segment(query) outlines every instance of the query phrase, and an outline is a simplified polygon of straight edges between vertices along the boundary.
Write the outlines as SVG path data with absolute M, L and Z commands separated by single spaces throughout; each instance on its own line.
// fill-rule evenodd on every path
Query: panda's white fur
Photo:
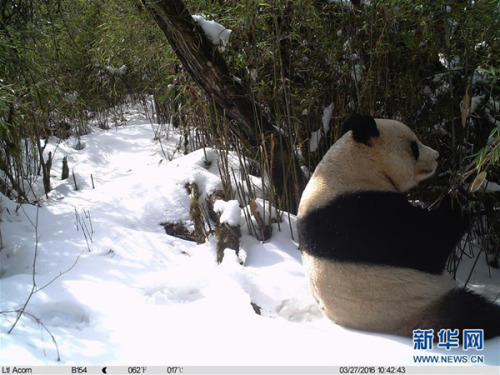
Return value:
M 426 307 L 436 302 L 454 287 L 454 282 L 446 275 L 433 275 L 414 270 L 372 265 L 361 265 L 354 263 L 340 263 L 318 258 L 303 252 L 302 258 L 309 280 L 312 293 L 321 311 L 330 319 L 338 324 L 355 329 L 388 333 L 409 336 L 414 328 L 411 323 L 421 319 L 421 315 Z
M 450 294 L 449 300 L 458 302 L 455 307 L 469 298 L 483 298 L 467 292 L 464 300 L 461 290 L 455 293 L 456 285 L 447 274 L 437 271 L 428 272 L 410 267 L 368 263 L 353 261 L 338 261 L 329 255 L 317 256 L 322 252 L 314 250 L 318 243 L 314 237 L 328 236 L 333 239 L 338 235 L 333 224 L 328 224 L 316 233 L 309 233 L 323 218 L 309 219 L 342 196 L 358 192 L 360 197 L 367 192 L 385 192 L 403 193 L 434 174 L 437 166 L 438 152 L 422 144 L 412 130 L 400 122 L 394 120 L 374 119 L 378 133 L 362 141 L 356 140 L 352 130 L 343 135 L 329 150 L 317 167 L 303 193 L 298 212 L 299 236 L 303 262 L 313 294 L 320 308 L 327 317 L 339 324 L 356 329 L 389 333 L 408 336 L 417 328 L 439 327 L 447 319 L 440 316 L 449 312 L 449 306 L 441 306 Z M 487 308 L 494 335 L 498 335 L 499 308 L 480 299 L 479 306 L 484 302 Z M 368 227 L 378 217 L 368 217 L 365 222 Z M 382 235 L 391 236 L 391 228 L 385 228 Z M 460 229 L 457 239 L 451 241 L 451 249 L 461 236 Z M 330 247 L 328 239 L 323 239 L 323 247 Z M 347 210 L 344 215 L 347 221 L 351 217 Z M 410 147 L 411 143 L 419 148 L 417 152 Z M 443 268 L 446 255 L 439 262 Z M 343 221 L 343 216 L 332 220 Z M 363 237 L 363 227 L 358 235 Z M 408 249 L 400 248 L 402 254 Z

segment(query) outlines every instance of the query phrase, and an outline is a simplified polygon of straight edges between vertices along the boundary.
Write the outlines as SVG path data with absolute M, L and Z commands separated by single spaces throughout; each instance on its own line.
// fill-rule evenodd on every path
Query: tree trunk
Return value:
M 270 174 L 275 191 L 279 198 L 283 208 L 295 214 L 297 209 L 301 193 L 305 184 L 293 146 L 287 137 L 282 135 L 273 125 L 274 120 L 263 115 L 260 105 L 252 100 L 251 92 L 232 76 L 226 63 L 219 51 L 208 39 L 201 28 L 193 19 L 182 0 L 140 0 L 146 9 L 151 13 L 181 62 L 192 78 L 215 103 L 222 109 L 221 113 L 231 120 L 228 126 L 252 155 L 256 155 L 256 151 L 263 146 L 268 155 L 272 154 L 272 170 Z

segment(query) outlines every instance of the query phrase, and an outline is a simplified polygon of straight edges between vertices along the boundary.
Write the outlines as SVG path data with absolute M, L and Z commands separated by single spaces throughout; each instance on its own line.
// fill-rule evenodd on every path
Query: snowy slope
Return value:
M 422 352 L 414 350 L 412 341 L 404 338 L 358 332 L 339 327 L 323 317 L 311 297 L 297 248 L 290 231 L 295 226 L 295 218 L 284 214 L 280 229 L 274 224 L 272 239 L 263 244 L 246 232 L 242 215 L 242 254 L 247 256 L 243 266 L 232 250 L 227 250 L 222 264 L 217 266 L 214 240 L 199 245 L 166 235 L 160 222 L 189 220 L 189 199 L 185 183 L 197 182 L 203 195 L 222 187 L 217 165 L 217 153 L 212 150 L 200 150 L 170 161 L 165 160 L 151 124 L 139 111 L 131 109 L 127 112 L 128 124 L 108 131 L 98 130 L 82 138 L 85 148 L 76 151 L 74 139 L 46 150 L 55 152 L 52 183 L 54 188 L 40 209 L 27 205 L 20 207 L 1 196 L 1 230 L 3 245 L 0 255 L 0 364 L 23 365 L 59 364 L 94 365 L 316 365 L 414 365 L 413 356 L 419 354 L 469 354 L 461 350 Z M 500 338 L 485 342 L 484 358 L 486 364 L 500 365 Z M 23 315 L 11 334 L 7 333 L 16 319 L 15 310 L 20 308 L 28 297 L 33 284 L 32 266 L 36 248 L 36 290 Z M 59 177 L 62 157 L 68 156 L 70 169 L 74 171 L 79 190 L 75 191 L 72 178 L 61 182 Z M 178 139 L 172 128 L 168 143 L 163 144 L 164 149 L 174 150 Z M 37 321 L 41 321 L 54 337 L 61 359 L 58 363 L 56 346 L 47 331 Z M 261 307 L 261 316 L 255 313 L 251 302 Z

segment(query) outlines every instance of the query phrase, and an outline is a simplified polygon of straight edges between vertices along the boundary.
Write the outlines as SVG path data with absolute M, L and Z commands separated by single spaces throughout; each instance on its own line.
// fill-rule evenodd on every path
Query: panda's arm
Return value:
M 395 235 L 393 242 L 389 241 L 384 243 L 388 258 L 392 258 L 394 263 L 432 273 L 440 273 L 444 271 L 447 259 L 464 234 L 467 223 L 456 211 L 443 209 L 430 211 L 411 205 L 403 195 L 390 193 L 383 193 L 377 198 L 375 193 L 374 200 L 380 200 L 375 206 L 376 210 L 386 207 L 379 227 L 386 224 L 393 228 Z
M 429 218 L 429 221 L 436 224 L 438 229 L 440 232 L 440 238 L 444 246 L 451 247 L 450 251 L 452 251 L 463 236 L 470 224 L 468 216 L 466 212 L 462 210 L 460 203 L 449 195 L 446 195 L 437 208 L 429 211 L 424 209 L 424 211 Z
M 416 228 L 418 228 L 423 234 L 421 238 L 422 254 L 429 260 L 435 260 L 435 263 L 429 263 L 429 267 L 435 267 L 435 270 L 443 271 L 445 267 L 447 259 L 462 238 L 468 226 L 468 220 L 466 216 L 461 213 L 459 209 L 449 209 L 444 207 L 430 211 L 416 207 L 410 206 L 410 210 L 414 212 L 415 217 L 413 221 Z M 429 247 L 424 247 L 427 242 Z

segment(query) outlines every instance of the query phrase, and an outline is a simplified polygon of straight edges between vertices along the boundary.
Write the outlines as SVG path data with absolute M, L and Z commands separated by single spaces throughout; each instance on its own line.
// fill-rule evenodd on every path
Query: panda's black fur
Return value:
M 354 155 L 344 155 L 347 149 L 346 144 L 376 164 L 379 153 L 374 153 L 376 147 L 381 147 L 377 138 L 381 137 L 375 120 L 369 116 L 353 115 L 344 126 L 345 137 L 326 159 L 308 184 L 324 184 L 320 190 L 323 196 L 318 197 L 313 185 L 305 192 L 301 201 L 297 223 L 300 248 L 315 297 L 325 314 L 338 323 L 355 328 L 410 336 L 414 329 L 433 329 L 436 333 L 443 328 L 456 329 L 475 328 L 484 329 L 486 339 L 500 335 L 500 306 L 466 289 L 446 284 L 444 272 L 447 259 L 463 235 L 468 225 L 468 219 L 456 208 L 452 208 L 451 201 L 444 200 L 438 208 L 430 211 L 410 204 L 399 183 L 390 173 L 381 172 L 374 177 L 384 179 L 385 188 L 370 189 L 366 184 L 361 188 L 350 186 L 345 181 L 350 172 L 339 166 L 337 171 L 328 171 L 329 162 L 341 157 L 351 163 L 345 168 L 356 168 L 356 161 L 350 162 Z M 389 284 L 387 288 L 397 288 L 382 296 L 398 307 L 397 311 L 384 316 L 383 307 L 377 305 L 377 294 L 386 287 L 384 283 L 386 276 Z M 433 150 L 409 138 L 408 152 L 418 161 L 421 150 L 432 156 Z M 412 282 L 417 283 L 426 280 L 425 288 L 429 289 L 429 301 L 417 302 L 428 292 L 419 290 Z M 342 176 L 335 182 L 328 180 L 336 177 L 336 172 Z M 363 278 L 368 271 L 373 271 L 364 283 Z M 346 295 L 342 295 L 341 288 L 348 288 Z M 411 306 L 414 291 L 416 303 Z M 338 294 L 329 301 L 329 294 Z M 339 193 L 335 193 L 336 185 L 340 186 Z M 410 137 L 413 132 L 404 130 Z M 373 284 L 373 294 L 368 290 Z M 363 296 L 356 296 L 361 289 Z M 376 120 L 385 124 L 386 120 Z
M 465 228 L 465 220 L 448 212 L 434 211 L 425 211 L 409 203 L 405 196 L 399 193 L 374 191 L 348 194 L 344 194 L 323 207 L 313 210 L 304 218 L 299 221 L 299 236 L 301 240 L 301 249 L 315 256 L 337 261 L 360 262 L 410 268 L 429 273 L 440 274 L 444 271 L 448 256 L 462 236 Z M 390 227 L 390 233 L 386 232 Z

